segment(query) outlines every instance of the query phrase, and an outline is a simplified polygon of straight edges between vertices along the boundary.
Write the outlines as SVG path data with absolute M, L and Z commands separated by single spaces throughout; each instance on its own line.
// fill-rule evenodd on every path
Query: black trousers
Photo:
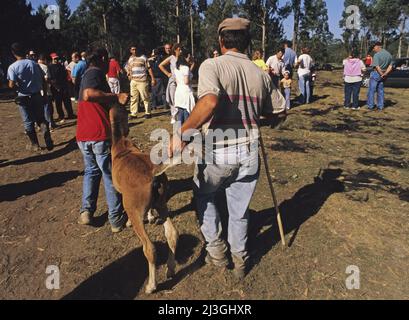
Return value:
M 67 117 L 73 117 L 74 115 L 71 102 L 70 96 L 68 92 L 68 88 L 63 88 L 59 90 L 55 87 L 51 87 L 51 90 L 53 98 L 59 118 L 60 119 L 64 119 L 65 117 L 62 105 L 64 103 L 65 110 L 67 114 Z
M 164 86 L 164 82 L 162 78 L 156 78 L 156 85 L 151 88 L 151 104 L 152 108 L 155 108 L 162 105 L 166 104 L 166 87 Z

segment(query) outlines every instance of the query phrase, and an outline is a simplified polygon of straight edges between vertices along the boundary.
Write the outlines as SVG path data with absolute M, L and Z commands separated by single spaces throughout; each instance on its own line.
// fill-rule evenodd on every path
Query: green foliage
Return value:
M 35 12 L 25 0 L 3 0 L 0 15 L 0 29 L 8 31 L 1 33 L 0 45 L 3 53 L 8 50 L 11 43 L 15 41 L 22 41 L 28 47 L 45 52 L 55 51 L 69 55 L 72 51 L 82 51 L 94 46 L 103 46 L 123 60 L 128 54 L 128 47 L 132 43 L 137 45 L 149 55 L 150 50 L 167 42 L 175 43 L 178 37 L 187 50 L 194 49 L 195 56 L 200 59 L 208 57 L 210 52 L 219 48 L 217 30 L 219 23 L 227 17 L 242 16 L 251 20 L 252 49 L 265 49 L 266 57 L 273 53 L 281 44 L 284 36 L 283 29 L 283 21 L 290 15 L 298 16 L 299 23 L 294 23 L 295 44 L 299 43 L 297 52 L 304 45 L 308 45 L 312 50 L 312 56 L 319 62 L 333 61 L 346 53 L 352 46 L 358 47 L 364 55 L 374 40 L 383 40 L 395 54 L 399 47 L 405 55 L 408 45 L 408 39 L 401 26 L 406 22 L 406 31 L 409 24 L 409 0 L 344 0 L 345 8 L 350 5 L 356 5 L 360 8 L 361 18 L 361 29 L 356 31 L 347 29 L 345 23 L 348 17 L 345 11 L 339 25 L 344 29 L 341 41 L 334 41 L 328 25 L 328 14 L 325 0 L 233 0 L 83 0 L 75 11 L 71 13 L 67 0 L 56 0 L 56 4 L 60 6 L 61 30 L 47 30 L 45 26 L 46 6 L 40 6 Z M 176 4 L 178 4 L 179 16 L 176 16 Z M 190 34 L 193 22 L 193 36 Z
M 311 54 L 317 62 L 326 62 L 329 56 L 328 47 L 333 38 L 333 34 L 329 31 L 328 16 L 328 11 L 324 0 L 304 0 L 304 8 L 301 20 L 301 24 L 300 41 L 301 47 L 308 46 L 311 50 Z

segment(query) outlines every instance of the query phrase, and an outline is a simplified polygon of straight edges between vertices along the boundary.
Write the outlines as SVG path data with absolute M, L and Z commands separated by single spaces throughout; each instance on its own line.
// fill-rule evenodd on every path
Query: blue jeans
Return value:
M 345 95 L 344 106 L 346 107 L 350 107 L 351 105 L 351 95 L 352 97 L 352 107 L 356 108 L 359 107 L 359 96 L 361 85 L 361 81 L 353 83 L 349 83 L 345 82 L 344 85 L 344 91 Z
M 34 126 L 36 122 L 40 127 L 42 123 L 46 124 L 48 129 L 48 124 L 44 117 L 44 102 L 43 98 L 40 94 L 36 94 L 30 98 L 28 97 L 23 100 L 19 105 L 19 110 L 22 118 L 25 131 L 29 133 L 31 132 L 35 132 L 35 128 Z
M 311 83 L 311 78 L 310 74 L 305 74 L 307 75 L 299 76 L 300 102 L 302 104 L 309 104 L 310 102 L 311 92 L 310 81 Z
M 95 214 L 101 178 L 103 178 L 106 198 L 108 206 L 108 217 L 110 224 L 114 227 L 119 227 L 123 225 L 125 218 L 120 194 L 115 189 L 112 181 L 110 145 L 108 141 L 88 141 L 84 142 L 77 142 L 80 149 L 83 155 L 85 168 L 84 172 L 83 191 L 81 211 L 82 212 L 86 210 L 93 214 Z
M 180 121 L 182 125 L 186 121 L 190 114 L 189 113 L 186 109 L 177 107 L 177 116 L 176 114 L 177 121 Z
M 52 98 L 51 96 L 47 96 L 43 98 L 45 99 L 44 106 L 44 116 L 46 120 L 49 124 L 53 126 L 54 125 L 53 114 L 53 105 Z
M 284 88 L 284 94 L 286 101 L 286 109 L 289 110 L 291 106 L 291 88 Z
M 228 224 L 228 241 L 232 255 L 237 257 L 245 261 L 248 257 L 247 247 L 249 214 L 248 208 L 255 189 L 259 175 L 259 167 L 258 144 L 249 152 L 248 146 L 230 147 L 220 149 L 213 151 L 216 160 L 222 159 L 228 155 L 230 164 L 224 164 L 223 161 L 217 161 L 213 164 L 197 164 L 195 170 L 194 183 L 195 181 L 195 196 L 197 203 L 197 211 L 202 232 L 207 243 L 206 249 L 213 258 L 222 259 L 227 251 L 227 246 L 225 242 L 221 237 L 222 231 L 222 227 L 219 213 L 215 201 L 218 192 L 225 192 L 228 210 L 229 219 Z M 231 158 L 236 158 L 236 163 L 230 162 Z
M 369 86 L 367 98 L 367 104 L 369 109 L 373 109 L 375 104 L 375 93 L 377 93 L 377 105 L 379 110 L 382 110 L 384 107 L 384 81 L 377 71 L 373 71 L 372 73 L 371 71 Z

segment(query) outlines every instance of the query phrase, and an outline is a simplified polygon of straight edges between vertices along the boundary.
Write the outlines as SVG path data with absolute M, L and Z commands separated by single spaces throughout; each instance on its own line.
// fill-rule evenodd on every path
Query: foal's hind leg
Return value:
M 164 223 L 165 236 L 167 240 L 168 244 L 170 250 L 169 251 L 167 263 L 167 270 L 166 274 L 167 278 L 172 278 L 175 274 L 176 262 L 175 257 L 176 249 L 179 235 L 177 231 L 173 225 L 169 217 L 169 213 L 166 204 L 165 204 L 158 208 L 157 209 L 161 218 L 166 219 Z
M 132 206 L 132 200 L 128 201 L 124 196 L 124 206 L 132 223 L 133 228 L 135 232 L 141 241 L 143 246 L 143 251 L 145 256 L 148 261 L 149 271 L 149 275 L 148 282 L 144 291 L 148 294 L 152 293 L 156 290 L 157 286 L 156 277 L 156 252 L 155 248 L 153 244 L 150 240 L 146 231 L 144 227 L 143 218 L 145 213 L 145 209 L 139 208 L 136 206 Z

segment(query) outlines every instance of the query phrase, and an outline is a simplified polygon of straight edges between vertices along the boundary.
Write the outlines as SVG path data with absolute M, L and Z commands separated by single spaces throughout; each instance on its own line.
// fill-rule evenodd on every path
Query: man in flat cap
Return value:
M 373 47 L 373 51 L 376 53 L 373 60 L 372 64 L 373 70 L 370 75 L 370 80 L 367 97 L 367 104 L 369 110 L 374 110 L 375 106 L 375 93 L 377 93 L 377 107 L 379 111 L 382 111 L 384 107 L 384 83 L 389 75 L 393 69 L 392 60 L 392 56 L 389 52 L 382 48 L 382 43 L 377 41 Z
M 221 238 L 222 230 L 220 214 L 216 205 L 216 197 L 221 193 L 225 193 L 228 211 L 228 241 L 234 266 L 233 273 L 238 279 L 243 279 L 248 271 L 249 259 L 247 244 L 248 236 L 249 206 L 259 175 L 259 156 L 258 149 L 260 116 L 285 111 L 285 100 L 273 84 L 270 77 L 253 63 L 245 53 L 250 43 L 249 21 L 242 18 L 230 18 L 223 21 L 218 28 L 222 56 L 204 61 L 199 70 L 198 101 L 190 116 L 181 128 L 179 133 L 173 137 L 169 149 L 169 157 L 179 152 L 186 146 L 190 130 L 202 128 L 205 142 L 205 156 L 197 161 L 194 180 L 196 204 L 201 230 L 207 243 L 206 248 L 207 252 L 206 263 L 225 268 L 229 264 L 227 243 Z

